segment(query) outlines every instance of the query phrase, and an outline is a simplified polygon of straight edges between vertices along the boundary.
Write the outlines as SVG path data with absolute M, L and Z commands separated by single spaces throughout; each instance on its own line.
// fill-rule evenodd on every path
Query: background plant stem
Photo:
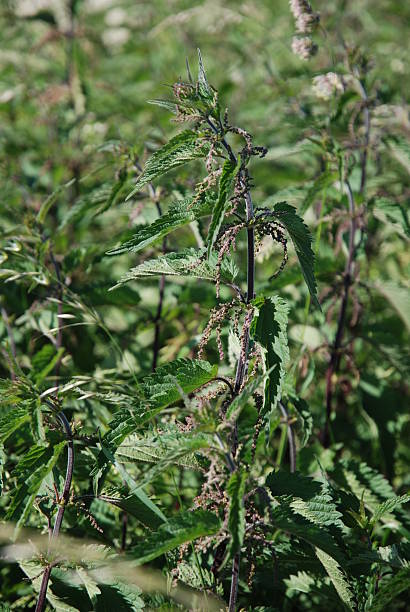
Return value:
M 61 497 L 59 501 L 59 506 L 52 534 L 50 543 L 59 536 L 61 526 L 66 506 L 69 500 L 74 464 L 74 447 L 72 431 L 69 422 L 62 410 L 57 414 L 57 418 L 63 426 L 67 440 L 67 466 L 65 480 Z M 44 608 L 47 593 L 48 585 L 51 574 L 52 565 L 50 563 L 45 569 L 43 575 L 36 607 L 34 612 L 42 612 Z

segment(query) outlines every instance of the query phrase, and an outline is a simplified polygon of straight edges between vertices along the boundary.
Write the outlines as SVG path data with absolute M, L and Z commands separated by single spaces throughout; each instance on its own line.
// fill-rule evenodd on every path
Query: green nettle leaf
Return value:
M 275 411 L 278 402 L 281 398 L 283 383 L 286 371 L 285 369 L 289 361 L 289 352 L 286 333 L 287 323 L 288 307 L 284 300 L 277 296 L 270 298 L 261 297 L 254 300 L 253 303 L 257 308 L 257 313 L 253 321 L 251 331 L 253 338 L 260 343 L 265 352 L 265 357 L 266 369 L 270 371 L 265 388 L 265 410 L 269 416 Z
M 228 519 L 228 527 L 231 535 L 230 548 L 231 554 L 236 554 L 240 549 L 243 543 L 245 532 L 245 510 L 243 498 L 245 491 L 247 477 L 247 473 L 240 469 L 232 474 L 227 484 L 227 492 L 230 498 L 229 514 Z
M 326 579 L 308 573 L 303 571 L 297 571 L 297 573 L 291 574 L 288 579 L 284 579 L 284 582 L 287 587 L 286 596 L 291 597 L 297 596 L 300 593 L 310 593 L 317 596 L 319 600 L 326 603 L 331 606 L 335 604 L 339 606 L 339 597 L 332 585 Z
M 134 490 L 132 494 L 124 495 L 124 489 L 114 489 L 100 494 L 98 498 L 123 510 L 134 517 L 143 524 L 154 529 L 158 527 L 163 523 L 166 522 L 166 518 L 156 505 L 150 500 L 142 490 Z
M 300 539 L 305 541 L 315 548 L 319 548 L 328 554 L 342 564 L 344 561 L 344 555 L 337 543 L 330 530 L 326 527 L 319 526 L 310 522 L 302 516 L 296 515 L 290 505 L 293 497 L 289 496 L 286 498 L 280 498 L 278 505 L 271 508 L 270 513 L 270 519 L 273 526 L 282 530 Z
M 135 585 L 129 584 L 118 580 L 116 581 L 105 582 L 104 585 L 100 585 L 101 593 L 98 598 L 97 607 L 97 611 L 100 607 L 104 610 L 121 610 L 132 612 L 146 608 L 144 600 L 140 596 L 142 590 Z M 92 573 L 98 578 L 98 570 L 96 570 Z
M 397 508 L 402 505 L 410 502 L 410 494 L 405 494 L 400 496 L 394 497 L 386 501 L 379 505 L 375 508 L 374 513 L 372 517 L 372 522 L 374 523 L 381 519 L 384 515 L 393 512 Z
M 405 527 L 407 536 L 410 525 L 409 515 L 400 508 L 402 504 L 393 502 L 398 499 L 391 485 L 385 477 L 369 466 L 365 462 L 360 463 L 351 459 L 349 460 L 342 460 L 334 469 L 332 477 L 343 487 L 351 490 L 358 500 L 363 500 L 364 505 L 373 515 L 377 512 L 379 515 L 377 519 L 390 524 L 393 517 L 385 514 L 384 508 L 390 506 L 390 512 L 394 513 L 395 517 L 396 529 L 400 527 L 401 522 Z
M 349 610 L 353 610 L 355 603 L 351 588 L 345 575 L 339 564 L 329 555 L 319 548 L 315 548 L 315 553 L 322 564 L 343 603 L 346 605 Z
M 293 496 L 289 506 L 295 513 L 305 518 L 313 523 L 327 527 L 332 525 L 341 529 L 345 528 L 342 521 L 342 514 L 338 511 L 326 484 L 304 476 L 297 472 L 293 473 L 281 471 L 271 473 L 267 479 L 267 484 L 271 492 L 275 496 Z
M 166 434 L 161 434 L 160 441 L 157 433 L 151 433 L 143 437 L 133 434 L 127 437 L 121 444 L 116 451 L 115 455 L 119 462 L 126 463 L 158 463 L 166 456 L 169 444 L 176 444 L 185 434 L 180 433 L 179 436 Z M 174 464 L 187 468 L 198 469 L 199 465 L 194 456 L 187 455 L 176 458 Z
M 218 365 L 212 365 L 206 361 L 200 360 L 180 359 L 158 367 L 155 372 L 143 378 L 141 385 L 142 390 L 149 402 L 161 409 L 181 399 L 181 391 L 186 394 L 191 393 L 211 380 L 217 375 Z
M 15 469 L 14 474 L 17 478 L 18 484 L 17 488 L 13 496 L 11 504 L 5 519 L 16 522 L 15 536 L 18 533 L 32 508 L 34 500 L 39 492 L 43 482 L 55 466 L 60 454 L 66 445 L 65 441 L 55 445 L 46 447 L 34 445 L 23 457 Z
M 142 487 L 142 483 L 138 483 L 134 480 L 117 460 L 109 448 L 102 442 L 101 445 L 102 451 L 102 455 L 105 455 L 107 461 L 114 465 L 121 477 L 123 482 L 131 489 L 131 494 L 135 499 L 135 504 L 139 505 L 138 509 L 140 513 L 139 519 L 148 526 L 155 528 L 159 523 L 166 522 L 166 517 L 159 508 L 146 494 Z
M 3 442 L 15 431 L 24 423 L 30 419 L 30 415 L 28 409 L 24 404 L 21 404 L 8 411 L 5 415 L 0 418 L 0 442 Z
M 134 195 L 144 186 L 156 178 L 190 161 L 206 157 L 209 151 L 210 144 L 205 140 L 200 138 L 197 133 L 191 130 L 185 130 L 171 139 L 168 143 L 158 150 L 147 160 L 142 173 L 139 177 L 132 192 L 127 196 L 126 201 Z
M 202 510 L 194 510 L 181 513 L 163 525 L 155 532 L 145 537 L 143 541 L 135 546 L 130 551 L 130 555 L 134 558 L 137 565 L 141 565 L 148 562 L 169 551 L 174 549 L 187 542 L 190 542 L 201 537 L 214 535 L 220 530 L 220 521 L 217 516 L 209 512 Z
M 219 184 L 219 189 L 218 198 L 214 208 L 208 234 L 208 258 L 210 255 L 213 247 L 217 238 L 229 203 L 229 199 L 234 183 L 235 177 L 239 169 L 239 163 L 236 163 L 229 159 L 224 162 L 224 164 Z
M 177 112 L 178 107 L 177 103 L 164 99 L 149 99 L 151 100 L 147 100 L 147 103 L 161 107 L 169 111 L 174 114 L 177 114 Z
M 82 223 L 88 214 L 93 213 L 93 217 L 106 209 L 107 202 L 110 202 L 112 195 L 112 186 L 109 184 L 103 184 L 83 197 L 79 198 L 67 211 L 63 216 L 58 230 L 62 230 L 70 224 Z
M 313 417 L 308 405 L 305 400 L 297 397 L 290 397 L 289 400 L 294 407 L 296 411 L 297 417 L 298 423 L 297 421 L 296 429 L 301 447 L 303 448 L 307 443 L 312 433 L 313 429 Z
M 76 181 L 73 179 L 61 186 L 60 186 L 44 200 L 37 215 L 37 222 L 42 225 L 45 221 L 49 211 L 54 204 L 58 199 L 60 195 L 64 190 L 72 185 Z
M 371 612 L 383 612 L 389 609 L 388 605 L 398 596 L 405 591 L 410 590 L 410 567 L 405 567 L 392 577 L 387 577 L 386 581 L 382 580 L 380 587 L 377 593 L 370 602 L 370 606 L 366 609 L 371 610 Z
M 285 202 L 275 204 L 274 209 L 275 215 L 280 223 L 285 227 L 291 238 L 300 264 L 302 273 L 310 293 L 313 302 L 320 310 L 320 305 L 317 298 L 317 290 L 314 272 L 314 265 L 315 257 L 312 248 L 312 240 L 310 232 L 302 218 L 298 216 L 296 209 Z
M 126 252 L 137 252 L 163 238 L 173 231 L 188 224 L 212 213 L 215 203 L 211 198 L 201 199 L 193 204 L 193 196 L 173 203 L 167 212 L 157 219 L 150 225 L 137 228 L 132 238 L 128 240 L 119 246 L 110 250 L 107 254 L 112 255 L 117 255 Z
M 310 593 L 315 587 L 316 582 L 314 577 L 310 575 L 303 571 L 298 571 L 298 574 L 291 574 L 288 579 L 284 579 L 284 582 L 288 589 L 287 594 L 288 596 L 292 596 L 294 592 Z
M 97 584 L 94 580 L 92 576 L 82 567 L 76 567 L 76 573 L 79 579 L 79 582 L 84 586 L 92 604 L 95 605 L 96 603 L 97 597 L 101 592 L 101 591 Z
M 172 276 L 183 276 L 213 281 L 217 279 L 216 257 L 214 256 L 209 262 L 205 258 L 206 253 L 204 249 L 197 250 L 193 248 L 189 248 L 176 253 L 169 253 L 161 256 L 155 259 L 145 261 L 141 264 L 133 268 L 121 278 L 117 284 L 109 290 L 116 289 L 126 283 L 138 279 L 165 275 Z M 221 270 L 221 282 L 230 282 L 235 278 L 236 272 L 236 268 L 229 259 L 222 261 Z
M 109 424 L 109 429 L 103 439 L 104 446 L 114 452 L 127 436 L 135 432 L 156 415 L 169 406 L 181 399 L 181 393 L 189 394 L 216 377 L 218 369 L 217 365 L 213 366 L 206 361 L 198 360 L 179 359 L 159 367 L 154 373 L 144 378 L 141 383 L 141 389 L 145 398 L 133 404 L 132 398 L 130 398 L 130 409 L 120 409 Z M 99 478 L 107 467 L 107 460 L 102 451 L 99 456 L 97 464 L 93 471 L 93 476 Z
M 212 439 L 209 435 L 203 434 L 185 434 L 185 437 L 164 447 L 163 456 L 149 469 L 145 470 L 138 480 L 138 486 L 145 486 L 159 475 L 165 472 L 168 467 L 178 464 L 186 455 L 190 456 L 194 453 L 210 447 Z M 158 442 L 160 447 L 167 442 L 161 440 Z

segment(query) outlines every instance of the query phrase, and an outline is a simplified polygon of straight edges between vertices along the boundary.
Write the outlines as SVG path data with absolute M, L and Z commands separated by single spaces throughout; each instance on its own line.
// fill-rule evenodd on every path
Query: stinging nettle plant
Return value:
M 10 267 L 2 271 L 9 285 L 35 292 L 35 300 L 22 319 L 31 323 L 40 309 L 56 324 L 49 330 L 42 319 L 37 326 L 49 342 L 33 354 L 29 368 L 17 351 L 12 316 L 1 308 L 7 339 L 0 347 L 10 378 L 0 380 L 0 483 L 3 488 L 2 515 L 13 527 L 0 532 L 3 540 L 24 537 L 23 543 L 3 547 L 2 558 L 15 563 L 31 585 L 15 605 L 32 609 L 138 609 L 281 610 L 384 610 L 410 586 L 410 519 L 403 506 L 410 501 L 410 494 L 396 495 L 387 478 L 331 441 L 331 421 L 338 411 L 335 380 L 343 368 L 344 339 L 353 328 L 347 310 L 359 302 L 359 232 L 365 232 L 370 146 L 370 103 L 366 88 L 367 65 L 356 49 L 346 49 L 346 73 L 328 72 L 312 80 L 317 98 L 335 99 L 338 105 L 309 136 L 322 167 L 298 210 L 279 194 L 265 199 L 255 177 L 267 151 L 244 128 L 235 126 L 207 78 L 200 52 L 196 79 L 189 73 L 172 87 L 173 99 L 149 101 L 174 115 L 174 123 L 187 125 L 143 162 L 133 151 L 114 145 L 118 169 L 114 185 L 79 200 L 67 212 L 58 229 L 70 241 L 70 224 L 90 209 L 96 218 L 126 198 L 132 218 L 147 199 L 159 214 L 153 222 L 126 229 L 121 243 L 95 258 L 106 263 L 116 281 L 103 298 L 141 312 L 145 328 L 145 304 L 131 287 L 157 282 L 152 346 L 143 349 L 138 376 L 122 350 L 132 342 L 114 338 L 97 307 L 89 306 L 87 291 L 76 284 L 74 261 L 79 252 L 58 255 L 47 225 L 54 202 L 73 184 L 67 183 L 44 201 L 35 218 L 28 216 L 19 232 L 12 230 L 4 237 Z M 347 234 L 347 260 L 343 276 L 328 292 L 338 310 L 335 335 L 326 343 L 328 361 L 308 381 L 320 397 L 316 446 L 307 447 L 313 436 L 313 417 L 290 358 L 288 331 L 292 302 L 279 293 L 288 271 L 306 283 L 305 329 L 309 316 L 324 322 L 317 294 L 311 234 L 301 217 L 320 195 L 327 216 L 335 215 L 336 237 Z M 183 349 L 168 327 L 175 286 L 211 283 L 213 306 L 200 308 Z M 85 375 L 77 363 L 70 368 L 66 352 L 74 345 L 71 326 L 79 324 L 99 329 L 92 339 L 119 356 L 112 369 L 101 369 L 98 362 Z M 298 35 L 292 49 L 304 61 L 318 52 L 313 36 L 321 21 L 306 0 L 290 1 Z M 354 142 L 333 139 L 331 122 L 344 121 L 344 106 L 352 99 L 358 105 L 348 127 Z M 142 260 L 121 277 L 115 266 L 123 254 L 140 254 Z M 364 115 L 364 140 L 355 137 L 355 120 Z M 317 255 L 324 214 L 321 209 L 315 243 Z M 258 264 L 260 252 L 268 250 L 270 260 Z M 133 335 L 134 319 L 130 318 L 124 335 Z M 44 533 L 43 537 L 22 529 L 26 525 Z M 333 208 L 326 204 L 326 189 Z
M 313 302 L 319 309 L 314 274 L 314 258 L 309 231 L 293 207 L 284 202 L 276 203 L 271 209 L 255 206 L 251 195 L 252 181 L 248 166 L 253 157 L 265 157 L 266 148 L 254 145 L 252 136 L 244 129 L 230 124 L 227 109 L 221 110 L 218 93 L 208 82 L 199 50 L 198 80 L 194 82 L 187 63 L 188 82 L 177 82 L 173 87 L 174 100 L 151 100 L 156 104 L 174 113 L 176 122 L 190 122 L 192 127 L 179 133 L 148 159 L 128 199 L 160 176 L 191 161 L 204 159 L 208 175 L 195 186 L 192 196 L 177 202 L 153 224 L 139 232 L 129 241 L 110 251 L 112 255 L 139 250 L 185 224 L 207 215 L 211 217 L 207 232 L 206 247 L 164 254 L 156 260 L 146 261 L 126 274 L 117 286 L 131 280 L 158 275 L 177 275 L 214 280 L 218 299 L 222 282 L 232 289 L 234 298 L 213 308 L 199 344 L 198 356 L 201 357 L 214 329 L 221 361 L 224 357 L 221 329 L 223 323 L 231 320 L 233 332 L 238 340 L 238 354 L 235 373 L 231 378 L 223 380 L 228 391 L 220 405 L 219 423 L 215 423 L 215 438 L 223 452 L 230 477 L 225 489 L 231 497 L 230 504 L 222 496 L 219 501 L 226 506 L 225 519 L 232 534 L 218 537 L 219 555 L 223 547 L 232 558 L 232 570 L 229 609 L 235 610 L 240 570 L 240 560 L 246 532 L 250 530 L 263 531 L 264 520 L 255 508 L 252 495 L 246 493 L 252 480 L 256 486 L 256 474 L 251 474 L 251 464 L 254 459 L 260 433 L 265 432 L 267 448 L 271 435 L 280 422 L 281 410 L 288 421 L 288 414 L 281 401 L 286 368 L 289 358 L 286 334 L 288 307 L 279 296 L 255 295 L 255 257 L 263 239 L 268 236 L 283 248 L 283 259 L 272 279 L 281 273 L 288 260 L 288 237 L 292 240 Z M 238 435 L 238 418 L 247 398 L 253 396 L 258 415 L 249 458 L 249 448 Z M 231 256 L 241 231 L 246 232 L 246 292 L 233 282 L 237 273 Z M 203 484 L 204 506 L 209 495 L 212 508 L 216 501 L 210 481 Z M 211 483 L 219 477 L 220 490 L 224 489 L 220 466 L 210 472 Z M 222 389 L 218 388 L 201 399 L 203 403 L 220 394 Z M 232 135 L 243 143 L 237 151 L 230 143 Z M 292 468 L 295 464 L 293 435 L 290 431 Z M 269 547 L 269 541 L 260 535 L 262 541 Z M 228 435 L 221 439 L 222 430 Z M 214 562 L 213 571 L 219 569 Z

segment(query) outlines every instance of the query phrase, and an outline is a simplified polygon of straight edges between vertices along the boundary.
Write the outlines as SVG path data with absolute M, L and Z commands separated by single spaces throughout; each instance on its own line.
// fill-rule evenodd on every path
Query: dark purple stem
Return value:
M 348 256 L 344 272 L 342 298 L 338 317 L 337 328 L 335 338 L 331 352 L 330 362 L 326 374 L 326 420 L 323 437 L 323 443 L 326 448 L 330 443 L 330 422 L 332 410 L 333 388 L 334 384 L 333 377 L 338 371 L 341 358 L 341 347 L 345 325 L 347 308 L 350 288 L 353 278 L 353 270 L 355 254 L 355 238 L 357 227 L 355 215 L 355 205 L 350 183 L 346 180 L 346 184 L 349 206 L 350 222 Z
M 251 194 L 248 187 L 246 168 L 241 168 L 239 175 L 239 180 L 245 192 L 247 231 L 247 290 L 246 301 L 248 305 L 254 299 L 255 265 L 254 230 L 251 223 L 254 217 L 254 209 Z M 234 394 L 237 395 L 241 388 L 246 374 L 248 363 L 248 353 L 250 337 L 250 327 L 248 326 L 245 332 L 244 344 L 237 364 L 234 388 Z M 233 559 L 231 575 L 231 586 L 228 612 L 235 612 L 238 590 L 240 565 L 240 550 L 235 555 Z M 221 137 L 221 142 L 228 153 L 230 159 L 236 164 L 237 159 L 223 133 L 223 128 L 218 129 L 208 117 L 207 122 L 215 133 Z M 231 472 L 237 469 L 234 459 L 238 442 L 237 437 L 237 427 L 235 424 L 235 429 L 233 437 L 232 450 L 230 454 L 233 465 L 228 465 Z

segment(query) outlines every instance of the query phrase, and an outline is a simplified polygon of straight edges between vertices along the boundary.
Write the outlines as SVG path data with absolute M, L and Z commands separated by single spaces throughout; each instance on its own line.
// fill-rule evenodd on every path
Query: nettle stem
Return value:
M 247 229 L 247 305 L 254 299 L 255 269 L 255 243 L 254 228 L 250 225 Z M 246 325 L 245 336 L 243 341 L 244 345 L 238 360 L 235 380 L 234 393 L 238 394 L 243 384 L 246 374 L 249 360 L 248 356 L 250 337 L 250 325 Z M 229 612 L 235 612 L 238 590 L 240 565 L 240 550 L 238 550 L 233 559 L 231 577 L 231 587 L 229 605 Z M 250 191 L 246 188 L 245 196 L 246 208 L 246 218 L 248 224 L 252 222 L 254 217 L 254 211 L 252 199 Z M 232 446 L 232 455 L 235 456 L 238 443 L 237 434 L 237 423 L 235 427 Z M 241 170 L 241 180 L 245 187 L 247 183 L 245 172 Z
M 332 405 L 334 382 L 334 378 L 337 374 L 339 369 L 341 358 L 341 348 L 346 320 L 346 314 L 349 298 L 350 288 L 353 282 L 353 273 L 356 250 L 355 244 L 357 228 L 356 214 L 356 210 L 353 193 L 348 179 L 345 182 L 348 200 L 350 218 L 349 237 L 348 256 L 344 272 L 343 289 L 334 343 L 331 352 L 330 362 L 326 374 L 326 419 L 323 437 L 323 443 L 326 448 L 330 443 L 330 422 L 332 411 Z M 364 106 L 363 113 L 363 119 L 365 132 L 364 139 L 364 145 L 361 157 L 361 176 L 359 194 L 363 195 L 365 191 L 367 178 L 367 170 L 368 152 L 370 140 L 370 130 L 371 126 L 368 95 L 365 87 L 358 77 L 357 82 Z
M 337 373 L 339 369 L 341 358 L 341 346 L 344 332 L 350 288 L 353 281 L 353 271 L 355 255 L 355 240 L 357 228 L 355 202 L 350 184 L 346 179 L 345 183 L 348 197 L 350 218 L 349 239 L 348 256 L 344 273 L 342 298 L 338 317 L 337 328 L 335 338 L 331 352 L 331 359 L 326 374 L 326 419 L 323 440 L 324 447 L 328 447 L 330 443 L 330 422 L 332 411 L 332 405 L 334 382 L 334 377 Z
M 59 507 L 51 536 L 50 545 L 59 535 L 64 515 L 65 509 L 69 501 L 73 473 L 74 465 L 74 447 L 73 436 L 70 424 L 63 411 L 59 411 L 57 417 L 64 429 L 67 440 L 67 464 L 65 480 L 62 494 L 59 503 Z M 53 565 L 49 563 L 45 569 L 43 575 L 36 607 L 34 612 L 42 612 L 44 608 L 50 576 Z
M 255 267 L 255 245 L 254 228 L 251 226 L 247 228 L 247 305 L 254 299 Z M 238 393 L 243 383 L 246 373 L 248 360 L 247 356 L 249 347 L 249 325 L 244 338 L 244 349 L 239 357 L 237 366 L 234 391 Z M 253 221 L 254 213 L 252 198 L 250 192 L 246 191 L 245 197 L 246 205 L 246 219 L 248 223 Z
M 239 171 L 239 183 L 243 190 L 246 208 L 247 234 L 247 289 L 246 300 L 247 304 L 251 303 L 255 296 L 255 240 L 254 229 L 252 224 L 254 217 L 254 210 L 252 198 L 248 185 L 248 174 L 244 164 Z M 248 358 L 250 339 L 250 322 L 248 322 L 243 340 L 242 350 L 237 363 L 234 388 L 234 396 L 239 393 L 244 381 L 248 367 Z M 235 612 L 238 590 L 240 565 L 240 551 L 238 551 L 233 558 L 231 576 L 231 586 L 228 612 Z M 237 164 L 237 158 L 225 137 L 225 133 L 221 121 L 218 129 L 208 117 L 207 122 L 213 131 L 220 137 L 220 141 L 226 150 L 232 162 Z M 238 465 L 235 461 L 235 457 L 238 443 L 237 434 L 237 425 L 236 423 L 233 436 L 230 456 L 232 461 L 227 465 L 231 473 L 238 469 Z

